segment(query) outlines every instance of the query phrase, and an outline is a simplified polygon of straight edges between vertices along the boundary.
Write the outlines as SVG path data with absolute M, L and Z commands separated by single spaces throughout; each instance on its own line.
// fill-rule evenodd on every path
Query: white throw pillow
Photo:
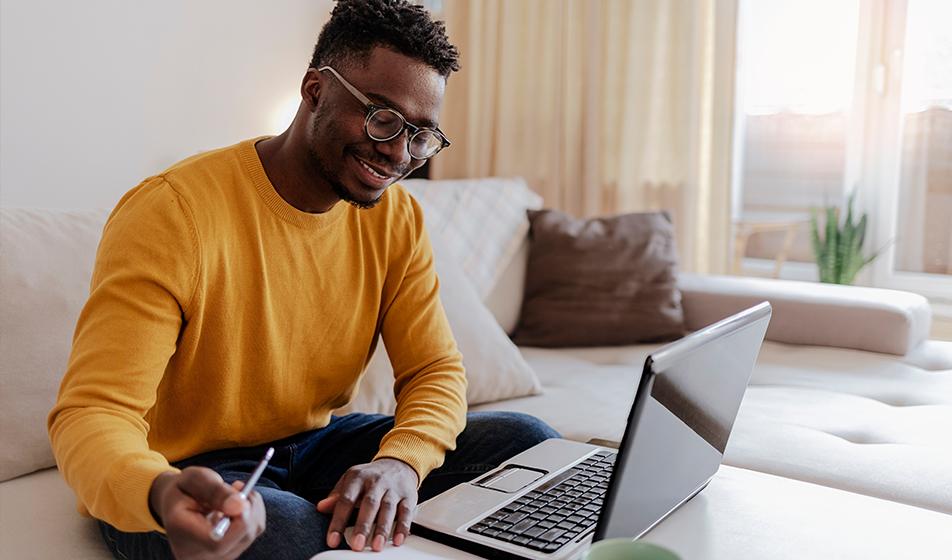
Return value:
M 463 270 L 481 300 L 485 300 L 512 259 L 527 234 L 529 226 L 526 210 L 541 208 L 542 198 L 530 189 L 522 178 L 485 178 L 454 180 L 409 180 L 401 183 L 419 202 L 423 208 L 431 237 L 440 239 Z
M 434 238 L 433 243 L 435 264 L 440 283 L 440 297 L 461 353 L 468 382 L 467 401 L 471 405 L 542 393 L 541 383 L 534 372 L 482 302 L 468 281 L 466 276 L 440 239 Z M 360 412 L 394 414 L 396 403 L 393 391 L 393 370 L 383 344 L 379 344 L 361 380 L 357 395 L 352 402 L 336 413 Z

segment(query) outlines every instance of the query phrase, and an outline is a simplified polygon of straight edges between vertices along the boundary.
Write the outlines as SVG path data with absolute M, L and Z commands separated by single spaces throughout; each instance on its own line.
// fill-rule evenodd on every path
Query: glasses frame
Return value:
M 412 124 L 397 110 L 387 106 L 373 103 L 370 99 L 344 78 L 333 68 L 326 65 L 316 69 L 320 72 L 327 70 L 368 110 L 364 120 L 364 130 L 366 135 L 373 140 L 379 142 L 387 142 L 403 134 L 405 130 L 409 130 L 407 137 L 407 150 L 411 158 L 418 160 L 426 160 L 433 157 L 452 143 L 439 128 L 420 127 Z M 369 126 L 371 118 L 378 112 L 384 110 L 392 112 L 402 121 L 402 127 L 390 137 L 382 138 L 375 137 L 370 133 Z M 423 132 L 430 132 L 434 134 L 441 140 L 441 144 L 433 154 L 422 158 L 413 155 L 411 148 L 413 138 Z

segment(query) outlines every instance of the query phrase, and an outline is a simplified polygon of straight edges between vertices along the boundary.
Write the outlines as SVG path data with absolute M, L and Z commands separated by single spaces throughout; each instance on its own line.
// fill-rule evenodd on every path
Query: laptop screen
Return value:
M 718 469 L 735 419 L 767 328 L 771 312 L 769 304 L 764 303 L 691 334 L 656 351 L 647 359 L 595 535 L 595 539 L 640 536 L 703 488 Z

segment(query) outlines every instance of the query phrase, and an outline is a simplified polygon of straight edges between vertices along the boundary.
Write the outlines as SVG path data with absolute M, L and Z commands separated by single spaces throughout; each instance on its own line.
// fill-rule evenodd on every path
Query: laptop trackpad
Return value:
M 507 493 L 516 492 L 538 480 L 547 474 L 543 471 L 514 465 L 510 465 L 499 471 L 493 473 L 473 483 L 474 485 Z

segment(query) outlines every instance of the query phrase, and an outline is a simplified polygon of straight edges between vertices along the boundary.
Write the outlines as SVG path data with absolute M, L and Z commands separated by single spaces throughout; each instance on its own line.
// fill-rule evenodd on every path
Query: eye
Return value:
M 372 113 L 368 123 L 369 131 L 373 137 L 381 139 L 387 139 L 393 137 L 403 130 L 403 119 L 395 111 L 388 109 L 377 109 Z

